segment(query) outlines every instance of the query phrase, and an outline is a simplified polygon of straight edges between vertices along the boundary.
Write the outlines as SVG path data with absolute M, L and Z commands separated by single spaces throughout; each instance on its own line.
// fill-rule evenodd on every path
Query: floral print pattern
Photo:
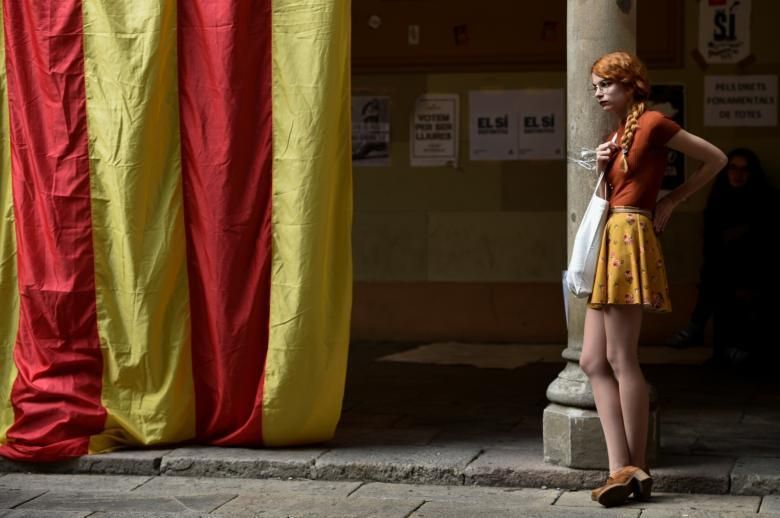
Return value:
M 598 310 L 606 304 L 640 304 L 647 310 L 657 312 L 670 312 L 671 308 L 667 278 L 661 248 L 654 233 L 651 220 L 645 214 L 620 212 L 611 214 L 606 223 L 600 251 L 593 291 L 588 302 L 588 306 Z

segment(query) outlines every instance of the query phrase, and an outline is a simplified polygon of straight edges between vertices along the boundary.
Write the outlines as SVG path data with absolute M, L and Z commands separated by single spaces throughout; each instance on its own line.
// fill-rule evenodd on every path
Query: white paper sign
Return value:
M 506 160 L 518 160 L 518 139 L 520 92 L 516 90 L 512 91 L 470 91 L 469 96 L 470 160 L 475 161 Z
M 778 109 L 777 99 L 778 91 L 778 75 L 761 75 L 739 76 L 705 76 L 705 99 L 704 122 L 705 126 L 730 126 L 734 127 L 755 126 L 776 126 Z
M 565 140 L 564 126 L 565 122 L 564 101 L 563 89 L 545 89 L 539 90 L 473 91 L 469 93 L 470 125 L 470 160 L 529 160 L 562 159 Z
M 520 159 L 529 160 L 563 159 L 565 143 L 565 102 L 563 89 L 551 89 L 547 90 L 521 90 L 519 113 L 520 118 L 518 155 Z
M 699 51 L 707 63 L 736 63 L 748 56 L 750 52 L 750 22 L 751 0 L 699 0 Z
M 386 96 L 352 96 L 352 161 L 354 166 L 388 166 L 390 154 L 390 98 Z
M 427 94 L 417 98 L 411 120 L 410 135 L 410 157 L 412 166 L 457 166 L 458 152 L 458 130 L 459 96 L 455 94 Z

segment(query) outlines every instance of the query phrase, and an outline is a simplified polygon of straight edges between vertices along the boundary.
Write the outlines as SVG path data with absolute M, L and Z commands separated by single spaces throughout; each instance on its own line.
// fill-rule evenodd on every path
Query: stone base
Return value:
M 608 469 L 608 461 L 606 445 L 597 411 L 565 406 L 552 403 L 544 409 L 543 418 L 544 461 L 550 463 L 573 468 Z M 647 456 L 650 467 L 654 466 L 658 455 L 660 439 L 659 428 L 660 417 L 657 406 L 650 411 Z

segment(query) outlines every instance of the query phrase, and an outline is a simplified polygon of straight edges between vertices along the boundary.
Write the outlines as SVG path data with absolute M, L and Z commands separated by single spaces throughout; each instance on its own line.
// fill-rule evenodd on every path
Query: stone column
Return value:
M 636 0 L 567 0 L 567 152 L 569 156 L 578 155 L 582 147 L 593 148 L 609 133 L 611 121 L 592 97 L 590 67 L 597 58 L 608 52 L 623 50 L 634 53 L 636 45 Z M 578 362 L 582 346 L 585 307 L 585 301 L 569 295 L 568 344 L 562 355 L 566 362 L 564 369 L 548 387 L 547 394 L 550 404 L 544 409 L 543 422 L 544 456 L 547 462 L 578 468 L 608 468 L 606 448 L 590 385 Z M 567 237 L 569 254 L 580 221 L 595 186 L 597 175 L 570 161 L 567 166 Z M 656 455 L 658 438 L 657 412 L 653 411 L 650 421 L 648 458 L 652 461 Z

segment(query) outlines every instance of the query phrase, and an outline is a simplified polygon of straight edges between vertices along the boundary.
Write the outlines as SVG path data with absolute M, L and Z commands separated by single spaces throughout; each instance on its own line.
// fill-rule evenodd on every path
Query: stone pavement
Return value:
M 387 515 L 440 516 L 509 516 L 504 499 L 514 495 L 554 495 L 543 507 L 548 514 L 551 506 L 563 516 L 586 516 L 593 511 L 585 491 L 562 491 L 588 489 L 602 482 L 606 474 L 598 470 L 576 470 L 545 464 L 542 453 L 541 420 L 546 387 L 563 366 L 562 361 L 539 361 L 513 369 L 376 361 L 382 357 L 413 347 L 401 344 L 357 344 L 351 350 L 344 410 L 335 438 L 326 443 L 304 447 L 260 450 L 190 447 L 118 452 L 49 465 L 31 465 L 0 461 L 6 492 L 25 478 L 13 472 L 113 475 L 120 477 L 83 477 L 47 478 L 28 474 L 29 486 L 14 489 L 28 492 L 16 499 L 0 495 L 0 508 L 91 501 L 90 492 L 135 494 L 168 484 L 180 484 L 159 503 L 158 511 L 224 511 L 224 506 L 210 497 L 199 501 L 201 484 L 225 487 L 232 506 L 251 498 L 263 500 L 262 490 L 281 481 L 245 479 L 290 479 L 288 487 L 311 488 L 297 495 L 306 502 L 322 487 L 352 488 L 335 505 L 349 505 L 333 515 Z M 642 516 L 666 516 L 686 507 L 670 509 L 684 501 L 700 507 L 689 516 L 708 515 L 714 509 L 738 513 L 780 512 L 780 382 L 769 371 L 765 374 L 718 371 L 699 365 L 675 365 L 676 350 L 658 348 L 653 355 L 668 356 L 670 364 L 644 365 L 645 375 L 658 391 L 661 414 L 661 459 L 653 468 L 656 490 L 669 493 L 652 501 Z M 397 499 L 371 496 L 368 487 L 422 494 L 407 499 L 413 507 L 395 507 Z M 484 512 L 434 496 L 469 490 Z M 303 508 L 285 498 L 267 502 L 269 512 L 298 516 Z M 80 492 L 67 481 L 88 480 L 86 495 L 58 496 L 60 492 Z M 639 510 L 622 508 L 619 512 L 637 517 Z M 527 512 L 533 516 L 539 503 L 534 499 Z M 248 488 L 248 497 L 241 496 L 240 488 Z M 323 517 L 331 504 L 322 503 Z M 698 493 L 702 496 L 676 496 L 683 493 Z M 113 484 L 129 484 L 115 490 Z
M 670 493 L 656 493 L 648 503 L 632 502 L 618 508 L 605 509 L 590 500 L 588 490 L 571 491 L 556 489 L 510 488 L 451 485 L 418 485 L 375 482 L 207 478 L 159 476 L 8 474 L 0 478 L 0 517 L 156 517 L 177 516 L 274 517 L 403 518 L 444 517 L 449 518 L 554 517 L 579 518 L 609 516 L 630 517 L 780 517 L 780 496 L 705 495 Z

